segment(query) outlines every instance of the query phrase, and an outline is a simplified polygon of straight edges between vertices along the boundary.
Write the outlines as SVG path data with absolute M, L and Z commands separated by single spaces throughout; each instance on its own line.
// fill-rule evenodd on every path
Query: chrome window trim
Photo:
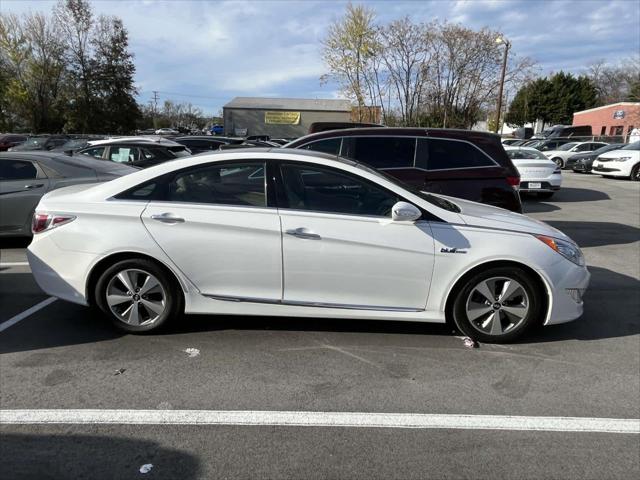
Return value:
M 404 167 L 392 167 L 380 168 L 380 170 L 404 169 L 411 168 L 427 172 L 432 171 L 456 170 L 482 168 L 493 168 L 497 167 L 501 168 L 503 167 L 485 152 L 473 143 L 467 140 L 440 137 L 424 136 L 384 135 L 351 135 L 339 137 L 341 141 L 339 155 L 344 157 L 342 150 L 345 138 L 415 138 L 414 153 L 414 160 L 412 166 Z M 487 158 L 488 158 L 493 165 L 489 165 L 473 167 L 454 167 L 443 169 L 426 169 L 416 166 L 417 148 L 417 141 L 420 139 L 430 140 L 428 139 L 459 142 L 469 144 Z M 330 137 L 306 143 L 296 148 L 297 149 L 301 149 L 309 145 L 325 140 L 336 138 L 337 137 Z
M 278 299 L 269 299 L 253 297 L 222 296 L 211 294 L 202 294 L 206 297 L 215 300 L 237 302 L 260 303 L 273 304 L 287 306 L 294 306 L 343 309 L 375 311 L 415 312 L 421 312 L 426 310 L 420 309 L 402 307 L 376 306 L 368 305 L 340 304 L 317 302 L 294 301 L 290 301 Z

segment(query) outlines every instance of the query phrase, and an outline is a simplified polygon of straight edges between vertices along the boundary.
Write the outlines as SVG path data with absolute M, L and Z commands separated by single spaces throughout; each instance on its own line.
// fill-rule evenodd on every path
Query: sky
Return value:
M 204 0 L 96 0 L 92 2 L 95 13 L 120 16 L 128 30 L 131 50 L 135 57 L 138 100 L 146 104 L 158 90 L 159 101 L 169 100 L 191 102 L 208 114 L 214 114 L 235 96 L 255 96 L 313 98 L 340 98 L 339 88 L 333 83 L 321 85 L 320 76 L 327 72 L 321 58 L 320 43 L 330 25 L 344 14 L 347 2 L 340 0 L 257 0 L 208 1 Z M 594 61 L 603 60 L 615 64 L 640 53 L 640 0 L 419 0 L 409 1 L 373 0 L 357 2 L 353 4 L 362 4 L 374 9 L 381 24 L 407 15 L 415 22 L 445 20 L 476 29 L 487 27 L 501 31 L 512 44 L 512 51 L 519 56 L 528 56 L 538 61 L 540 75 L 562 70 L 580 74 Z M 50 12 L 56 2 L 47 0 L 0 0 L 0 13 Z

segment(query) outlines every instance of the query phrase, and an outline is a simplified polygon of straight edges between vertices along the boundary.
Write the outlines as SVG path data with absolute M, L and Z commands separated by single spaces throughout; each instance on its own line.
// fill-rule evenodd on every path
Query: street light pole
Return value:
M 499 89 L 497 106 L 496 121 L 494 132 L 498 133 L 500 125 L 501 114 L 503 94 L 504 83 L 506 71 L 507 59 L 508 55 L 508 51 L 511 45 L 504 37 L 499 37 L 496 39 L 496 43 L 505 43 L 505 48 L 503 56 L 502 68 Z

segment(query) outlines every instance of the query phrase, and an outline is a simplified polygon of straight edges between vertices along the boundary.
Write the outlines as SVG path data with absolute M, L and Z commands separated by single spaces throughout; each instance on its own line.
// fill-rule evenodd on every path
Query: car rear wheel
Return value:
M 520 337 L 530 328 L 541 320 L 543 305 L 543 295 L 534 279 L 525 271 L 516 267 L 499 267 L 486 270 L 468 278 L 457 292 L 452 309 L 455 323 L 464 334 L 481 342 L 494 343 L 505 343 L 513 341 Z
M 144 333 L 155 332 L 180 315 L 183 309 L 180 288 L 176 280 L 154 262 L 144 259 L 131 259 L 117 262 L 103 272 L 96 284 L 95 295 L 97 305 L 117 328 L 130 333 Z
M 640 181 L 640 164 L 637 164 L 632 168 L 630 178 L 633 181 Z
M 556 163 L 561 169 L 564 168 L 564 162 L 562 158 L 558 157 L 554 157 L 553 159 L 552 157 L 552 161 Z

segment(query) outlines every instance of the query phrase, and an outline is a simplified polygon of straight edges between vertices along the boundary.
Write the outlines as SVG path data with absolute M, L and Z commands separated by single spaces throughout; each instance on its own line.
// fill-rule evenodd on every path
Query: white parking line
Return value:
M 501 416 L 487 415 L 412 414 L 400 413 L 318 412 L 278 411 L 227 411 L 205 410 L 122 410 L 62 409 L 8 410 L 0 410 L 0 424 L 97 424 L 138 425 L 223 425 L 258 426 L 336 427 L 398 428 L 533 431 L 633 434 L 640 434 L 640 419 L 627 419 L 572 417 Z
M 34 313 L 44 308 L 57 300 L 55 297 L 50 297 L 20 313 L 16 315 L 10 319 L 0 324 L 0 332 L 4 331 L 12 326 L 28 317 Z
M 23 262 L 7 262 L 1 263 L 0 261 L 0 268 L 2 267 L 6 267 L 25 266 L 29 266 L 29 262 L 25 261 Z

